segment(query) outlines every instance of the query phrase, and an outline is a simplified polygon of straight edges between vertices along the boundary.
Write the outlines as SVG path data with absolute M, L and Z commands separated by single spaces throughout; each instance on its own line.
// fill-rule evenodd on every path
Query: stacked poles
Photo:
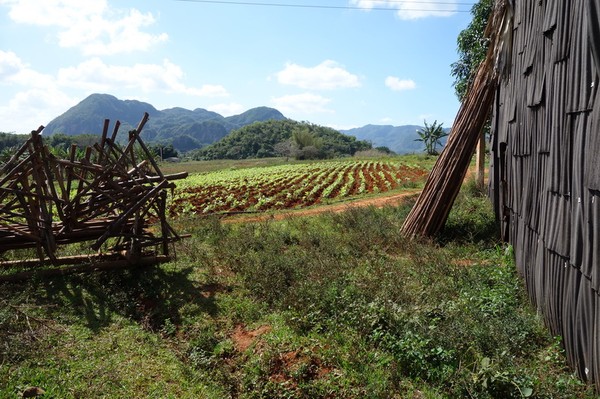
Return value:
M 418 199 L 403 224 L 401 232 L 405 237 L 431 237 L 437 234 L 443 227 L 464 179 L 481 133 L 492 107 L 499 78 L 496 66 L 499 53 L 503 50 L 503 39 L 501 33 L 510 21 L 510 7 L 502 2 L 498 2 L 491 16 L 486 30 L 490 39 L 490 44 L 486 58 L 479 66 L 473 82 L 460 108 L 447 143 L 435 164 Z
M 187 177 L 187 173 L 163 175 L 150 152 L 139 136 L 149 116 L 146 112 L 137 128 L 129 132 L 127 144 L 123 146 L 117 145 L 116 139 L 120 125 L 117 121 L 109 138 L 109 120 L 105 120 L 100 142 L 81 151 L 74 144 L 70 149 L 68 159 L 59 159 L 43 144 L 42 135 L 43 126 L 32 132 L 31 136 L 0 170 L 0 252 L 34 247 L 39 258 L 32 263 L 60 265 L 65 263 L 65 259 L 58 259 L 57 254 L 60 245 L 86 241 L 90 242 L 90 247 L 103 257 L 103 263 L 107 259 L 122 264 L 148 263 L 147 256 L 163 260 L 169 260 L 169 243 L 181 238 L 166 221 L 166 206 L 167 190 L 176 188 L 171 181 Z M 158 237 L 148 228 L 155 222 L 160 224 Z M 160 258 L 156 257 L 156 247 L 162 251 Z M 4 262 L 6 266 L 14 267 L 14 262 Z M 31 266 L 32 259 L 22 263 Z M 69 258 L 74 261 L 80 258 Z

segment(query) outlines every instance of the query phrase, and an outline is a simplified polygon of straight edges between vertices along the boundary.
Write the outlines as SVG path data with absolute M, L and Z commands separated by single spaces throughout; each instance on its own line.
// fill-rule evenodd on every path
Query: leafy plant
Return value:
M 442 146 L 441 139 L 449 135 L 442 128 L 443 123 L 437 125 L 437 119 L 430 126 L 425 119 L 423 128 L 416 131 L 420 138 L 414 140 L 423 142 L 425 148 L 425 152 L 429 155 L 437 155 L 437 146 Z
M 457 39 L 457 45 L 459 56 L 459 60 L 451 64 L 451 73 L 455 80 L 454 85 L 456 94 L 459 100 L 463 100 L 468 88 L 473 81 L 475 72 L 480 64 L 484 60 L 488 46 L 488 41 L 484 35 L 489 15 L 490 15 L 495 3 L 491 0 L 480 0 L 472 6 L 471 12 L 473 19 L 465 29 L 461 31 Z

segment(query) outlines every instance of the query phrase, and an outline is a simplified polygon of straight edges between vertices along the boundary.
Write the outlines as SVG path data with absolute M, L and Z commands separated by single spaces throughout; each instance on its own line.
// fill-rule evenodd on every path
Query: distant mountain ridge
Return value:
M 199 108 L 190 110 L 178 107 L 162 110 L 158 110 L 151 104 L 135 100 L 121 100 L 109 94 L 92 94 L 73 107 L 51 121 L 44 130 L 45 135 L 60 133 L 68 135 L 91 134 L 101 134 L 104 120 L 110 118 L 112 126 L 118 119 L 122 125 L 120 131 L 127 131 L 135 127 L 146 111 L 151 116 L 143 131 L 144 140 L 148 142 L 159 141 L 179 143 L 179 150 L 185 151 L 214 143 L 234 130 L 255 122 L 271 120 L 283 120 L 287 118 L 276 109 L 265 107 L 259 107 L 251 109 L 241 114 L 228 117 L 224 117 L 218 113 Z
M 112 128 L 118 119 L 121 123 L 120 131 L 125 132 L 134 129 L 146 111 L 151 117 L 144 128 L 142 136 L 146 142 L 155 142 L 172 143 L 177 150 L 185 152 L 203 147 L 217 142 L 233 131 L 256 122 L 263 122 L 271 120 L 289 120 L 283 114 L 274 108 L 264 107 L 256 107 L 238 115 L 224 117 L 218 113 L 199 108 L 193 110 L 177 107 L 162 110 L 158 110 L 151 104 L 135 100 L 121 100 L 110 94 L 93 94 L 51 121 L 43 131 L 46 136 L 58 133 L 69 135 L 90 134 L 101 135 L 104 119 L 110 119 Z M 353 136 L 360 140 L 366 140 L 376 147 L 384 146 L 399 154 L 420 153 L 425 150 L 422 142 L 414 141 L 418 138 L 417 131 L 423 126 L 413 125 L 396 126 L 370 124 L 362 127 L 339 131 L 344 134 Z
M 390 125 L 374 125 L 370 124 L 362 127 L 345 130 L 341 130 L 342 133 L 354 136 L 360 140 L 365 140 L 371 142 L 374 147 L 384 146 L 399 154 L 420 153 L 424 153 L 424 146 L 422 142 L 416 141 L 419 137 L 417 131 L 423 128 L 423 126 L 413 125 L 394 126 Z M 446 140 L 444 137 L 441 144 L 445 144 Z M 446 128 L 445 131 L 450 130 Z

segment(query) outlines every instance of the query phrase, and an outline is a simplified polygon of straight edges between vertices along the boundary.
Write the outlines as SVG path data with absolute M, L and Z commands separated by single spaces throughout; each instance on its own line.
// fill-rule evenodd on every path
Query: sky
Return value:
M 49 122 L 93 93 L 108 93 L 120 98 L 148 102 L 160 110 L 175 107 L 191 109 L 203 108 L 228 117 L 258 106 L 274 107 L 291 119 L 345 130 L 371 124 L 396 126 L 436 121 L 450 128 L 460 105 L 455 95 L 449 66 L 458 59 L 456 40 L 458 35 L 470 23 L 473 0 L 157 0 L 0 0 L 0 132 L 27 133 Z

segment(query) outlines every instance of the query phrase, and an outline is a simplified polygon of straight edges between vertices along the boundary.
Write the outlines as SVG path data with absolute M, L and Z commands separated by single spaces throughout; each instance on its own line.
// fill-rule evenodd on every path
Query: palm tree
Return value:
M 429 155 L 437 155 L 438 153 L 436 149 L 438 145 L 441 146 L 441 139 L 448 135 L 442 128 L 443 123 L 437 124 L 437 120 L 430 125 L 424 119 L 424 128 L 416 131 L 420 138 L 414 140 L 416 141 L 422 141 L 425 146 L 425 152 Z

